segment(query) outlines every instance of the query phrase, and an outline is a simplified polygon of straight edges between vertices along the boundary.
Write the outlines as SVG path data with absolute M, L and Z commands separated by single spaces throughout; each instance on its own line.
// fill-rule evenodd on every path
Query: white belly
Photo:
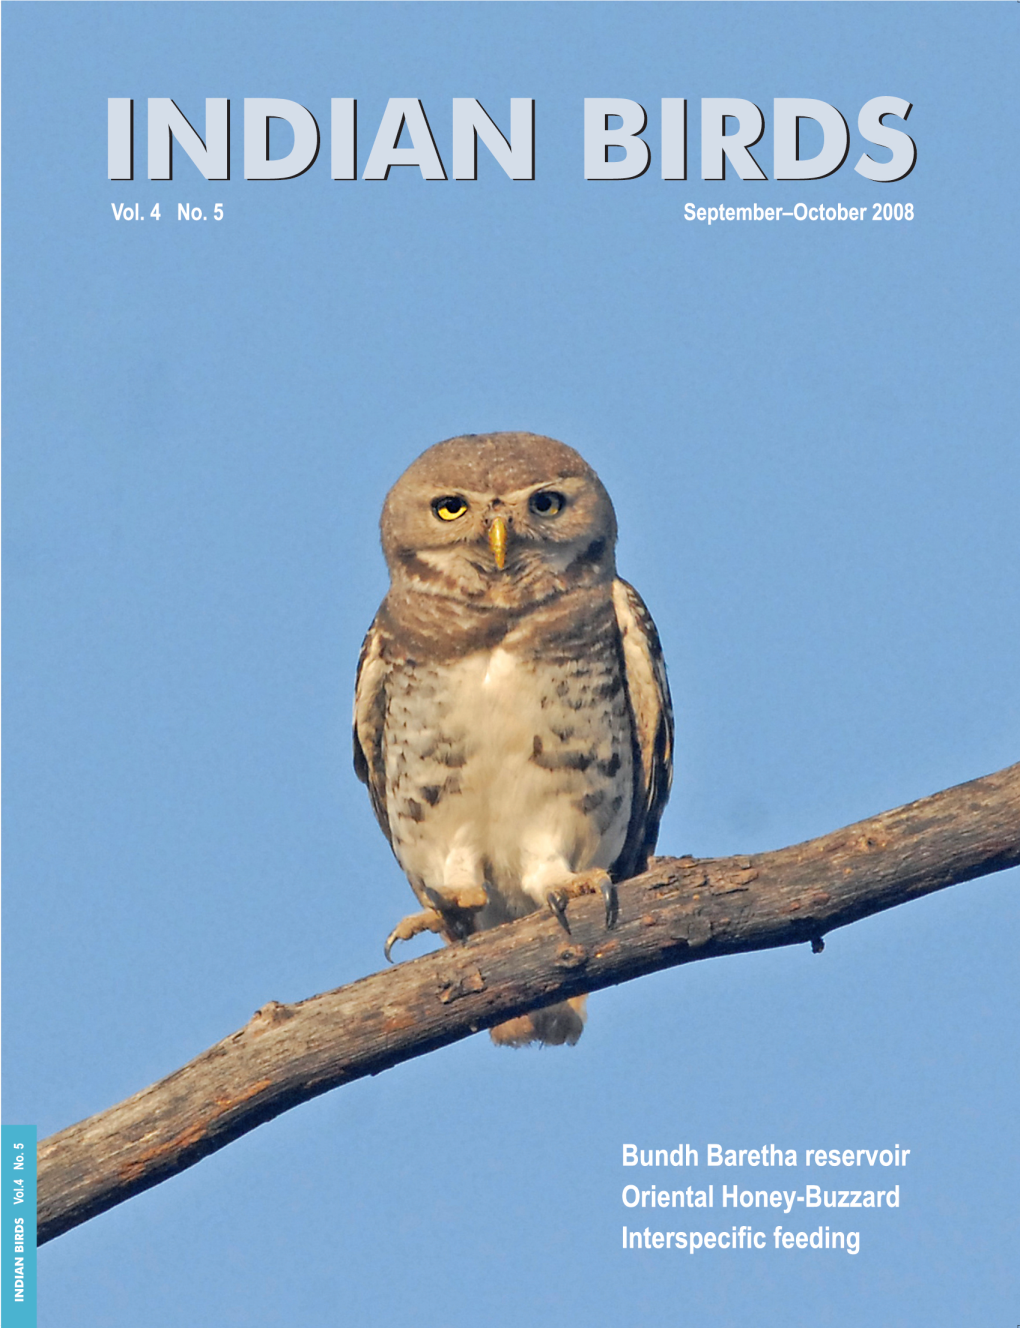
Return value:
M 391 792 L 389 813 L 395 851 L 408 876 L 438 890 L 485 884 L 491 903 L 478 920 L 482 927 L 531 911 L 544 902 L 547 892 L 568 875 L 596 867 L 608 868 L 622 850 L 629 821 L 632 783 L 629 713 L 623 691 L 608 697 L 595 694 L 606 671 L 590 664 L 553 666 L 520 659 L 503 647 L 438 668 L 410 671 L 392 696 L 387 719 L 387 775 Z

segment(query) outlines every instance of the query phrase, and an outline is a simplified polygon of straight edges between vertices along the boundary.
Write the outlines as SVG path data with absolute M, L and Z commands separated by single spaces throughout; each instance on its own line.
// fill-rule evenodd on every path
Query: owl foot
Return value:
M 465 886 L 436 888 L 424 885 L 420 879 L 412 883 L 421 902 L 429 904 L 423 911 L 406 916 L 390 934 L 384 946 L 385 957 L 391 962 L 391 948 L 397 940 L 405 941 L 425 931 L 441 935 L 446 942 L 451 944 L 465 939 L 475 931 L 475 915 L 489 903 L 488 895 L 483 885 L 470 884 Z
M 406 916 L 397 925 L 389 935 L 384 946 L 385 959 L 391 963 L 391 949 L 397 940 L 406 941 L 426 931 L 438 934 L 445 934 L 444 918 L 436 909 L 426 909 L 420 912 Z
M 546 901 L 550 910 L 567 933 L 571 934 L 566 908 L 569 899 L 589 894 L 601 893 L 605 906 L 605 924 L 608 930 L 615 926 L 618 914 L 618 901 L 616 889 L 607 872 L 601 869 L 592 870 L 572 876 L 561 886 L 547 893 Z
M 476 930 L 475 915 L 489 904 L 487 891 L 482 884 L 472 884 L 467 886 L 437 888 L 422 886 L 421 892 L 435 911 L 441 915 L 443 922 L 442 934 L 450 942 L 464 940 Z

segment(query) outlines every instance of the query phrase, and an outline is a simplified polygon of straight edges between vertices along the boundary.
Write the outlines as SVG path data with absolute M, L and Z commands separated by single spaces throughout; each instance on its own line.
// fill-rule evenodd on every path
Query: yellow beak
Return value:
M 488 534 L 488 540 L 498 569 L 503 571 L 505 564 L 508 535 L 505 519 L 497 516 L 492 522 Z

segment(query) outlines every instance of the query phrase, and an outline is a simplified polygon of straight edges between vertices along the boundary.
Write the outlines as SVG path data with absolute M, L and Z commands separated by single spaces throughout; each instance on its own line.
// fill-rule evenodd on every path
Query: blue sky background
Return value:
M 265 1000 L 297 1000 L 380 968 L 382 939 L 412 899 L 349 765 L 349 706 L 358 646 L 386 585 L 376 523 L 385 490 L 425 445 L 461 432 L 524 428 L 564 438 L 594 463 L 617 503 L 621 571 L 641 589 L 660 626 L 676 699 L 679 766 L 659 848 L 705 855 L 778 848 L 1009 764 L 1020 757 L 1015 134 L 1016 4 L 5 4 L 6 1120 L 36 1122 L 42 1136 L 117 1102 L 242 1025 Z M 479 1037 L 294 1109 L 181 1176 L 64 1236 L 40 1252 L 42 1326 L 417 1323 L 429 1328 L 516 1324 L 1009 1325 L 1016 1323 L 1017 877 L 1014 870 L 835 932 L 819 958 L 805 947 L 691 965 L 597 995 L 577 1049 L 506 1052 Z M 621 1144 L 912 1148 L 899 1211 L 854 1214 L 861 1254 L 622 1252 Z M 536 181 L 511 183 L 481 148 L 478 182 L 428 183 L 406 168 L 380 183 L 329 180 L 329 97 L 358 97 L 362 169 L 388 96 L 420 96 L 450 174 L 450 98 L 475 95 L 504 124 L 512 95 L 536 98 Z M 852 128 L 848 163 L 818 183 L 700 182 L 697 99 L 725 94 L 754 100 L 767 114 L 758 160 L 771 176 L 771 98 L 811 96 L 838 106 Z M 209 184 L 178 150 L 174 182 L 145 180 L 146 97 L 171 96 L 200 125 L 207 95 L 233 99 L 233 180 Z M 311 108 L 325 134 L 318 163 L 300 179 L 267 185 L 242 179 L 243 97 L 286 96 Z M 654 168 L 638 181 L 603 185 L 582 180 L 583 96 L 628 96 L 648 107 Z M 899 184 L 876 186 L 854 173 L 857 110 L 877 94 L 911 100 L 917 169 Z M 711 226 L 683 221 L 686 200 L 702 205 L 913 202 L 914 222 Z M 659 97 L 691 98 L 691 180 L 657 178 Z M 106 181 L 107 97 L 136 98 L 136 182 Z M 176 222 L 177 203 L 225 206 L 223 223 Z M 115 223 L 110 204 L 137 201 L 164 219 Z M 705 1168 L 701 1184 L 746 1183 L 748 1174 Z

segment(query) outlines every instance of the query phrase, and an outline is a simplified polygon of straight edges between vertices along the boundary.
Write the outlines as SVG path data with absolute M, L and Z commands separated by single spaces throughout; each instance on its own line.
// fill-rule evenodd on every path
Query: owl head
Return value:
M 507 432 L 456 437 L 430 447 L 411 464 L 387 495 L 381 519 L 382 542 L 394 587 L 508 606 L 540 600 L 576 585 L 611 580 L 615 574 L 614 554 L 617 529 L 612 502 L 597 475 L 576 451 L 555 439 L 529 433 Z

